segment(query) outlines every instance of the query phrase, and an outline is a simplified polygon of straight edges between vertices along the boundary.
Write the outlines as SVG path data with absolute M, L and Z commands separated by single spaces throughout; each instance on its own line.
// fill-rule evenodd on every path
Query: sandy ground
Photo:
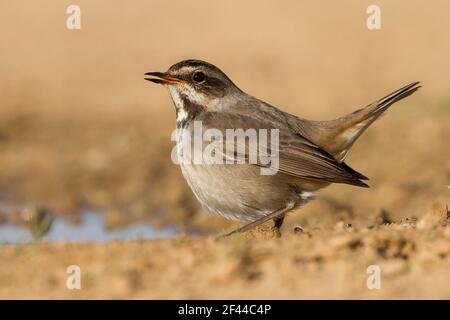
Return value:
M 42 207 L 75 220 L 83 208 L 95 208 L 106 212 L 111 227 L 138 220 L 161 226 L 173 226 L 183 237 L 171 240 L 101 244 L 0 245 L 0 297 L 77 297 L 170 298 L 269 297 L 280 298 L 323 297 L 399 298 L 426 297 L 449 298 L 449 229 L 445 225 L 446 205 L 450 203 L 450 65 L 449 2 L 440 0 L 425 4 L 420 1 L 377 1 L 382 9 L 382 30 L 369 32 L 365 26 L 367 2 L 347 1 L 345 6 L 331 1 L 285 1 L 282 6 L 270 1 L 183 2 L 135 1 L 131 4 L 112 4 L 108 1 L 77 1 L 82 10 L 82 30 L 70 31 L 65 28 L 66 8 L 71 2 L 36 1 L 27 4 L 11 0 L 0 10 L 1 52 L 3 62 L 0 66 L 0 202 Z M 423 81 L 421 91 L 396 105 L 361 137 L 346 160 L 349 165 L 371 178 L 369 190 L 335 184 L 321 192 L 317 200 L 287 217 L 282 240 L 233 239 L 217 242 L 210 237 L 237 224 L 204 214 L 169 155 L 173 146 L 169 136 L 174 128 L 174 110 L 167 91 L 143 80 L 143 72 L 167 69 L 171 64 L 186 58 L 202 58 L 220 66 L 242 89 L 289 112 L 311 119 L 330 119 L 352 111 L 414 80 Z M 83 266 L 83 290 L 76 292 L 64 289 L 66 265 L 73 263 Z M 367 265 L 379 264 L 384 272 L 382 290 L 369 291 L 365 286 Z M 394 225 L 373 227 L 385 215 Z M 299 224 L 307 234 L 294 235 L 292 229 Z M 0 211 L 0 222 L 6 220 Z
M 340 223 L 330 229 L 319 229 L 288 232 L 280 239 L 270 239 L 262 229 L 254 235 L 239 236 L 222 240 L 212 238 L 180 237 L 170 240 L 127 242 L 114 242 L 106 244 L 52 244 L 6 245 L 1 248 L 0 254 L 3 262 L 0 266 L 0 298 L 70 298 L 180 299 L 263 299 L 348 298 L 365 299 L 432 298 L 449 299 L 448 272 L 450 265 L 450 212 L 435 209 L 419 220 L 406 220 L 396 223 L 385 223 L 381 220 L 368 228 L 359 229 Z M 81 289 L 71 290 L 66 288 L 67 276 L 66 271 L 69 265 L 80 266 Z M 381 269 L 379 289 L 368 290 L 368 269 L 371 265 Z

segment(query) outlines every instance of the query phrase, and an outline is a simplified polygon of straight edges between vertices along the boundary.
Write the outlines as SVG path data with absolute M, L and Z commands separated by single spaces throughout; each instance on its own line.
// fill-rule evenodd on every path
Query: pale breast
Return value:
M 178 160 L 184 177 L 198 200 L 208 213 L 217 213 L 229 219 L 245 221 L 254 221 L 284 207 L 289 203 L 294 202 L 297 206 L 304 203 L 313 198 L 313 193 L 305 181 L 281 174 L 269 175 L 261 175 L 260 167 L 250 164 L 207 164 L 196 161 L 196 152 L 202 153 L 208 142 L 202 142 L 202 146 L 198 151 L 194 146 L 194 125 L 192 121 L 185 121 L 191 117 L 184 114 L 185 110 L 180 109 L 177 113 L 177 150 Z

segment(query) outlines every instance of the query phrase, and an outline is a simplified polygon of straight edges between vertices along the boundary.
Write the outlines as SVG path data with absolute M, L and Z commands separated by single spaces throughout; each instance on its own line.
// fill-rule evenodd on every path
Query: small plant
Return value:
M 23 217 L 27 224 L 27 226 L 31 233 L 35 241 L 40 241 L 50 230 L 54 219 L 53 215 L 48 209 L 32 207 L 24 209 L 22 213 Z

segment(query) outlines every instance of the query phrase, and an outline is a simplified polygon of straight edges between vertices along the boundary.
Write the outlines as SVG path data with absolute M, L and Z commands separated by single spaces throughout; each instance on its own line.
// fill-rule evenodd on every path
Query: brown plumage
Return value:
M 366 106 L 351 113 L 331 121 L 312 121 L 301 119 L 295 121 L 298 132 L 313 139 L 321 147 L 332 155 L 339 161 L 343 161 L 352 145 L 369 126 L 376 120 L 394 103 L 412 94 L 420 88 L 419 82 L 413 82 Z

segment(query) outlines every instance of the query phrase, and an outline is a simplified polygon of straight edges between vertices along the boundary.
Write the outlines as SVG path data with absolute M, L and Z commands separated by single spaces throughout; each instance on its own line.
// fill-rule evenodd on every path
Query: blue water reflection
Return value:
M 91 212 L 87 212 L 81 215 L 81 220 L 79 224 L 75 225 L 60 217 L 55 217 L 53 224 L 49 232 L 42 239 L 43 241 L 54 242 L 60 241 L 75 242 L 106 242 L 114 240 L 119 240 L 124 241 L 128 240 L 149 239 L 165 238 L 175 236 L 175 231 L 169 228 L 161 229 L 157 229 L 146 223 L 134 223 L 119 229 L 106 229 L 104 221 L 104 215 L 99 213 Z M 25 227 L 8 224 L 2 224 L 0 227 L 0 243 L 23 243 L 34 242 L 34 238 Z

